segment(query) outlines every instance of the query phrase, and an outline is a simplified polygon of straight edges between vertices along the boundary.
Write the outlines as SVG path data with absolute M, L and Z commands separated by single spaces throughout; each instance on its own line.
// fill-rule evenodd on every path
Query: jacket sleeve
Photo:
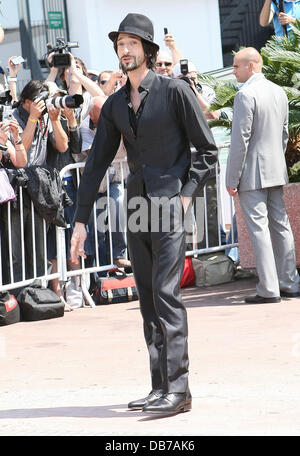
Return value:
M 230 150 L 227 161 L 226 174 L 226 187 L 238 188 L 240 180 L 243 170 L 247 154 L 249 142 L 251 135 L 253 122 L 255 103 L 253 97 L 241 91 L 236 94 L 234 101 L 232 129 Z
M 111 116 L 111 100 L 108 100 L 103 106 L 97 127 L 97 131 L 87 160 L 78 191 L 77 204 L 74 220 L 87 224 L 90 213 L 98 192 L 99 186 L 108 168 L 115 156 L 120 145 L 121 135 L 119 131 L 115 126 Z
M 283 136 L 282 134 L 283 142 L 283 152 L 286 153 L 287 146 L 289 138 L 289 107 L 287 97 L 285 96 L 286 107 L 286 111 L 283 128 Z
M 178 81 L 176 94 L 177 102 L 177 111 L 179 114 L 179 123 L 183 126 L 189 141 L 196 149 L 195 158 L 191 164 L 187 181 L 180 192 L 184 196 L 194 197 L 198 192 L 200 187 L 204 185 L 213 172 L 218 159 L 218 150 L 211 131 L 195 95 L 191 89 L 185 81 Z
M 78 127 L 74 130 L 69 130 L 69 149 L 71 154 L 76 154 L 74 155 L 81 153 L 82 143 L 82 139 L 79 127 Z

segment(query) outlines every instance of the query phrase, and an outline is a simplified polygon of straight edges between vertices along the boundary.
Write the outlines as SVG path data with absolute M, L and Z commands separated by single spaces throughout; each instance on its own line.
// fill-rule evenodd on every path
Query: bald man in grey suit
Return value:
M 284 91 L 278 86 L 267 80 L 262 73 L 262 60 L 260 54 L 253 48 L 245 48 L 236 54 L 234 58 L 234 71 L 237 81 L 244 84 L 235 96 L 230 153 L 228 157 L 226 175 L 226 186 L 230 195 L 235 196 L 238 192 L 240 201 L 256 260 L 256 267 L 258 276 L 257 295 L 245 297 L 245 302 L 253 303 L 280 302 L 282 296 L 287 297 L 294 297 L 299 296 L 299 276 L 296 266 L 294 240 L 284 203 L 283 194 L 283 185 L 288 184 L 288 178 L 285 157 L 285 152 L 288 140 L 288 101 Z

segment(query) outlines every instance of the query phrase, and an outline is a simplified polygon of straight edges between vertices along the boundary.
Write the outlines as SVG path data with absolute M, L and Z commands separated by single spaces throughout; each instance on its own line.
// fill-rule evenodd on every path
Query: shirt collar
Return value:
M 260 72 L 258 73 L 254 73 L 241 87 L 241 89 L 247 86 L 253 82 L 259 79 L 265 78 L 264 77 L 264 75 Z
M 25 121 L 25 123 L 27 123 L 29 116 L 29 112 L 24 109 L 20 103 L 19 107 L 19 111 L 21 119 Z
M 145 91 L 148 92 L 156 76 L 156 73 L 152 70 L 150 69 L 138 88 L 138 91 L 141 93 Z M 126 80 L 125 91 L 128 99 L 129 98 L 130 100 L 130 92 L 131 86 L 129 78 Z

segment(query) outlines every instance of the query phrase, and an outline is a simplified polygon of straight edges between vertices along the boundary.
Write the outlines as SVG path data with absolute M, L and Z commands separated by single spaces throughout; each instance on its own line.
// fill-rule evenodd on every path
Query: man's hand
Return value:
M 295 23 L 296 21 L 296 19 L 291 16 L 286 14 L 282 12 L 278 13 L 279 21 L 281 25 L 286 25 L 290 23 Z
M 9 128 L 9 123 L 3 124 L 2 122 L 0 125 L 0 144 L 5 146 L 8 140 L 9 131 L 10 127 Z
M 71 127 L 77 126 L 77 123 L 74 109 L 68 108 L 64 108 L 62 111 L 63 116 L 67 119 L 68 123 L 68 126 L 73 126 Z
M 235 197 L 237 194 L 237 188 L 227 187 L 227 190 L 230 196 Z
M 75 225 L 72 236 L 71 241 L 71 247 L 70 251 L 71 261 L 75 263 L 79 263 L 79 257 L 87 258 L 86 257 L 84 247 L 85 240 L 87 236 L 85 225 L 82 223 L 76 222 Z
M 48 108 L 48 112 L 51 122 L 54 122 L 60 120 L 60 118 L 61 110 L 59 108 L 55 108 L 53 105 L 49 105 Z
M 34 119 L 40 119 L 46 107 L 44 100 L 35 100 L 37 101 L 33 101 L 30 106 L 30 117 Z
M 21 64 L 14 65 L 11 59 L 15 58 L 17 56 L 13 56 L 8 59 L 9 76 L 14 77 L 16 77 L 18 72 L 20 69 L 21 68 Z
M 185 215 L 187 211 L 192 199 L 191 197 L 187 197 L 187 196 L 180 195 L 181 200 L 184 212 Z
M 168 48 L 172 50 L 172 49 L 176 48 L 176 45 L 175 40 L 173 36 L 174 35 L 168 34 L 166 34 L 164 38 L 165 44 Z
M 20 139 L 19 129 L 19 125 L 18 121 L 14 118 L 12 118 L 9 123 L 9 127 L 13 137 L 15 143 L 16 142 Z

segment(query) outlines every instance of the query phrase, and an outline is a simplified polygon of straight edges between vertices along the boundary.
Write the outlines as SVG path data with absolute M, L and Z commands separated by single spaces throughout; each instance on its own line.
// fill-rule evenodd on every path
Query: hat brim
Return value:
M 108 34 L 108 36 L 110 39 L 110 40 L 114 42 L 117 37 L 120 33 L 128 34 L 132 34 L 137 36 L 144 40 L 146 42 L 153 45 L 155 48 L 156 46 L 157 52 L 159 49 L 159 45 L 158 45 L 141 34 L 134 31 L 127 30 L 125 31 L 113 31 Z

